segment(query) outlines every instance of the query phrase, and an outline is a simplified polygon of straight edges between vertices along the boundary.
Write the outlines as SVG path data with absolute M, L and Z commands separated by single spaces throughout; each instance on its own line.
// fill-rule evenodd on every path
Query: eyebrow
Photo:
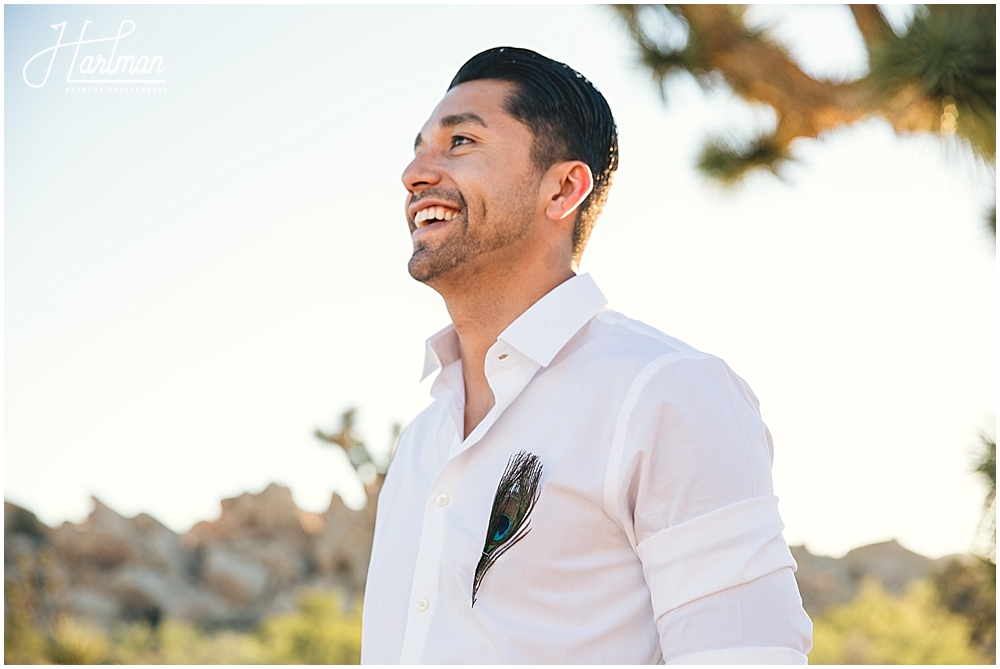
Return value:
M 464 123 L 472 123 L 487 128 L 488 126 L 480 116 L 472 112 L 467 112 L 463 113 L 449 115 L 442 118 L 439 125 L 444 128 L 451 128 Z M 424 141 L 422 135 L 418 132 L 414 144 L 414 150 Z

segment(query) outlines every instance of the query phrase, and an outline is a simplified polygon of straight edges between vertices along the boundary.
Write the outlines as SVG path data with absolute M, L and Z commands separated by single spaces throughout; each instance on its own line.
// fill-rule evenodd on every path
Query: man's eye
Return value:
M 452 147 L 458 146 L 464 144 L 471 143 L 472 140 L 467 137 L 461 136 L 452 136 Z

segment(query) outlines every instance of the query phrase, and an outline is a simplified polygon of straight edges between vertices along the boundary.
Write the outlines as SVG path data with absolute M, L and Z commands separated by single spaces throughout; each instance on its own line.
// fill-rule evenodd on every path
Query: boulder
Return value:
M 902 595 L 913 581 L 931 576 L 938 571 L 947 559 L 933 560 L 908 550 L 894 540 L 890 540 L 854 549 L 842 558 L 836 558 L 814 555 L 803 546 L 791 546 L 792 554 L 798 564 L 796 575 L 805 610 L 811 615 L 819 615 L 829 608 L 849 603 L 858 593 L 863 580 L 870 577 L 876 579 L 888 593 Z
M 313 569 L 313 565 L 310 555 L 306 552 L 292 544 L 281 541 L 268 541 L 256 539 L 248 539 L 227 544 L 228 549 L 233 552 L 254 561 L 268 571 L 274 586 L 279 588 L 301 582 Z
M 315 519 L 305 517 L 302 511 L 295 505 L 290 488 L 271 483 L 265 490 L 258 494 L 245 493 L 235 498 L 224 499 L 221 503 L 222 510 L 218 520 L 198 522 L 187 534 L 189 545 L 220 543 L 227 544 L 246 539 L 256 539 L 286 542 L 304 550 L 309 543 L 311 532 L 317 532 Z
M 108 591 L 114 594 L 121 607 L 121 616 L 126 619 L 144 619 L 155 625 L 165 616 L 197 623 L 206 623 L 230 617 L 233 613 L 230 607 L 219 597 L 187 581 L 175 574 L 167 573 L 142 565 L 130 565 L 117 571 L 108 586 Z
M 131 519 L 123 517 L 93 496 L 94 509 L 82 524 L 65 523 L 50 533 L 50 539 L 59 557 L 72 571 L 96 573 L 107 572 L 126 565 L 135 564 L 147 566 L 166 572 L 181 574 L 190 570 L 191 555 L 182 548 L 178 535 L 148 515 L 143 514 Z
M 36 515 L 28 510 L 9 502 L 4 501 L 4 535 L 21 534 L 40 540 L 45 540 L 50 529 L 38 519 Z
M 895 539 L 852 549 L 843 559 L 849 572 L 856 582 L 868 575 L 879 580 L 888 592 L 897 595 L 904 594 L 909 584 L 914 580 L 930 576 L 935 570 L 935 561 L 904 548 Z
M 363 593 L 371 551 L 374 528 L 366 509 L 354 510 L 347 508 L 339 495 L 333 494 L 330 505 L 323 515 L 323 528 L 313 545 L 312 556 L 318 572 L 323 575 L 331 576 L 347 590 L 356 593 Z
M 268 589 L 272 581 L 269 570 L 257 561 L 220 545 L 209 545 L 204 550 L 204 556 L 200 573 L 202 582 L 214 592 L 236 607 L 247 607 L 258 601 Z
M 95 622 L 107 628 L 111 627 L 121 616 L 122 608 L 116 597 L 109 591 L 98 586 L 70 586 L 61 593 L 57 600 L 58 609 L 62 612 L 81 618 Z
M 796 577 L 805 610 L 812 615 L 818 614 L 830 607 L 845 604 L 851 600 L 855 589 L 853 580 L 842 560 L 810 553 L 804 546 L 791 546 L 791 552 L 798 565 Z

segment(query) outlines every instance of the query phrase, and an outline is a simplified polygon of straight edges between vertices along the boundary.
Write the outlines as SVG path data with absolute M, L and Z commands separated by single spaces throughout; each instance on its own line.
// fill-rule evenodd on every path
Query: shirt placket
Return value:
M 460 474 L 458 464 L 452 458 L 440 471 L 429 491 L 424 507 L 424 516 L 410 596 L 408 602 L 408 614 L 400 661 L 401 665 L 421 663 L 436 608 L 444 605 L 445 595 L 441 589 L 441 567 L 447 533 L 446 523 L 451 499 L 449 492 L 453 489 L 453 483 Z
M 448 451 L 448 459 L 431 486 L 424 504 L 424 515 L 412 586 L 408 604 L 407 622 L 403 640 L 400 662 L 404 664 L 422 663 L 427 640 L 436 615 L 435 608 L 453 604 L 441 587 L 441 570 L 448 533 L 449 507 L 451 503 L 449 493 L 460 478 L 468 460 L 457 457 L 483 439 L 497 419 L 524 388 L 538 370 L 539 365 L 521 355 L 507 343 L 500 341 L 487 353 L 486 373 L 495 397 L 495 406 L 465 441 L 456 433 Z M 445 393 L 443 388 L 441 394 L 444 399 Z

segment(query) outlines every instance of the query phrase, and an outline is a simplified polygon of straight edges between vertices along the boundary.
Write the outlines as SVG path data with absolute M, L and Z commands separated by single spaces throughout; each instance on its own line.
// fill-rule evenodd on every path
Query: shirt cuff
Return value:
M 659 532 L 640 543 L 637 550 L 651 595 L 654 612 L 657 619 L 670 611 L 702 597 L 749 582 L 788 566 L 794 571 L 797 566 L 781 534 L 783 524 L 778 513 L 776 496 L 761 496 L 734 503 Z
M 797 651 L 788 648 L 774 647 L 757 647 L 753 648 L 737 648 L 707 651 L 690 654 L 675 658 L 665 664 L 674 665 L 711 665 L 744 664 L 760 665 L 767 664 L 796 664 L 803 665 L 808 664 L 807 656 Z

